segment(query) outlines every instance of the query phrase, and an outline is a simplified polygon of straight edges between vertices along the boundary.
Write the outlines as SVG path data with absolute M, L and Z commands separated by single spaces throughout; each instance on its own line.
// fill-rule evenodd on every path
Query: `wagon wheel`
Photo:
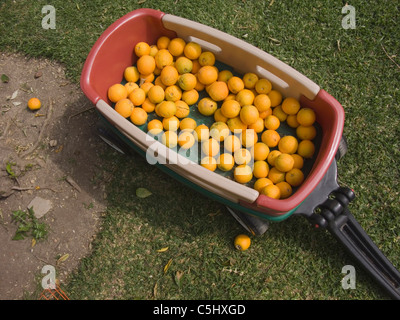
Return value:
M 345 137 L 345 136 L 342 135 L 338 148 L 337 152 L 335 156 L 335 159 L 338 161 L 347 153 L 348 147 L 347 141 Z

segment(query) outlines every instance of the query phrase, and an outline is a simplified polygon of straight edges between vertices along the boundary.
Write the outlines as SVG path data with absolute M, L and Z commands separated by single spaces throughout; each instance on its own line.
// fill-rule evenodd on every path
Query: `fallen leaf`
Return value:
M 36 244 L 36 239 L 34 238 L 32 238 L 31 243 L 31 247 L 33 248 Z
M 4 83 L 8 83 L 9 82 L 9 78 L 6 74 L 2 74 L 1 77 L 1 81 Z
M 57 264 L 65 261 L 69 258 L 69 254 L 67 254 L 69 253 L 65 254 L 62 256 L 57 260 Z
M 164 273 L 166 273 L 167 272 L 169 268 L 172 263 L 172 259 L 170 259 L 164 267 Z
M 159 252 L 161 252 L 159 253 L 167 251 L 169 248 L 170 247 L 166 247 L 162 248 L 156 251 Z
M 16 98 L 18 94 L 18 90 L 16 90 L 16 92 L 15 90 L 10 98 L 10 100 L 12 100 Z
M 136 190 L 136 196 L 140 198 L 146 198 L 153 194 L 148 190 L 145 188 L 139 188 L 137 189 Z
M 180 285 L 180 281 L 184 273 L 183 271 L 177 271 L 175 275 L 175 282 L 176 282 L 179 287 Z

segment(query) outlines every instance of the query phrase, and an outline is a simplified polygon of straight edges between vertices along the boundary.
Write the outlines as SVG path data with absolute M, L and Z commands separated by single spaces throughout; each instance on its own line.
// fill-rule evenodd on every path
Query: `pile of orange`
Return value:
M 293 193 L 293 189 L 301 185 L 305 178 L 302 169 L 305 161 L 313 157 L 315 150 L 314 139 L 317 133 L 315 125 L 316 115 L 312 109 L 301 107 L 299 101 L 292 97 L 283 97 L 281 93 L 273 88 L 270 81 L 250 72 L 240 76 L 234 74 L 229 70 L 219 70 L 216 65 L 216 57 L 212 52 L 204 50 L 197 42 L 187 42 L 181 38 L 169 38 L 162 35 L 154 45 L 143 42 L 136 43 L 134 50 L 137 60 L 135 66 L 127 66 L 123 74 L 126 84 L 116 83 L 108 89 L 108 97 L 117 112 L 137 126 L 147 125 L 148 133 L 154 136 L 160 134 L 162 143 L 171 148 L 189 149 L 196 145 L 201 151 L 200 165 L 212 171 L 232 172 L 233 179 L 239 183 L 250 184 L 260 193 L 275 199 L 286 199 Z M 210 127 L 190 117 L 191 109 L 195 109 L 205 117 L 213 117 L 214 122 Z M 278 132 L 283 123 L 294 130 L 295 135 L 283 135 Z M 152 112 L 157 116 L 150 122 L 147 116 Z M 207 94 L 200 95 L 201 91 Z

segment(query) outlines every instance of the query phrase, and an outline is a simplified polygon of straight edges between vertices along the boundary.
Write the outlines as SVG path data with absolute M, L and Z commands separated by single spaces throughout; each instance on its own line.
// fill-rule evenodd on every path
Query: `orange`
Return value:
M 242 122 L 239 116 L 237 117 L 228 119 L 227 124 L 232 133 L 240 133 L 244 130 L 247 129 L 247 125 Z
M 264 94 L 257 94 L 254 99 L 254 105 L 256 106 L 260 113 L 269 110 L 271 106 L 271 101 L 268 95 Z
M 274 130 L 266 130 L 262 133 L 261 138 L 262 142 L 264 142 L 268 147 L 272 148 L 277 146 L 279 142 L 280 138 L 280 136 L 278 132 Z
M 285 173 L 278 170 L 277 168 L 273 167 L 269 170 L 269 172 L 267 178 L 271 180 L 274 184 L 276 184 L 280 182 L 285 181 Z
M 239 165 L 243 164 L 247 164 L 250 163 L 252 158 L 251 153 L 249 150 L 242 148 L 237 150 L 234 153 L 234 157 L 235 163 Z
M 316 137 L 317 133 L 316 129 L 313 125 L 309 126 L 305 126 L 299 125 L 296 129 L 296 133 L 297 137 L 301 140 L 312 140 Z
M 270 184 L 266 186 L 261 190 L 261 194 L 262 194 L 274 199 L 280 199 L 280 191 L 279 187 L 273 184 Z
M 217 102 L 208 97 L 204 97 L 206 98 L 202 98 L 198 103 L 198 110 L 202 115 L 209 116 L 213 115 L 214 113 L 217 109 Z
M 139 76 L 140 78 L 140 87 L 147 86 L 147 88 L 149 88 L 153 85 L 152 81 L 153 82 L 155 77 L 154 73 L 151 73 L 147 75 L 140 74 Z
M 201 53 L 198 59 L 199 62 L 201 66 L 212 66 L 214 65 L 216 60 L 215 56 L 212 52 L 208 51 L 205 51 Z
M 276 158 L 274 162 L 275 166 L 275 168 L 282 172 L 287 172 L 293 169 L 294 161 L 294 160 L 291 155 L 284 153 L 283 153 L 276 157 Z
M 285 199 L 289 197 L 292 193 L 292 188 L 290 184 L 285 181 L 283 181 L 276 184 L 276 185 L 280 190 L 280 199 Z
M 227 85 L 225 82 L 221 81 L 216 81 L 209 85 L 208 92 L 209 96 L 215 101 L 221 101 L 225 99 L 228 95 L 229 94 L 229 90 Z
M 183 131 L 187 131 L 192 132 L 197 126 L 197 124 L 195 120 L 191 118 L 185 118 L 180 121 L 179 129 Z
M 139 79 L 139 72 L 136 66 L 130 66 L 126 68 L 125 67 L 124 73 L 124 77 L 127 82 L 137 82 Z
M 278 91 L 273 89 L 268 93 L 268 97 L 270 98 L 271 103 L 271 107 L 275 107 L 281 104 L 283 98 L 281 93 Z
M 148 133 L 149 133 L 154 136 L 160 134 L 163 130 L 163 125 L 161 121 L 157 119 L 152 119 L 154 120 L 149 121 L 147 127 Z
M 237 166 L 234 170 L 234 180 L 239 183 L 244 184 L 249 182 L 252 180 L 253 176 L 252 170 L 250 166 L 245 164 Z
M 312 126 L 316 119 L 316 115 L 313 109 L 309 108 L 301 108 L 297 114 L 297 120 L 300 125 L 305 126 Z
M 164 85 L 169 86 L 175 85 L 178 80 L 179 76 L 179 74 L 176 68 L 170 65 L 166 65 L 162 70 L 160 75 L 161 81 L 162 81 Z
M 237 250 L 242 251 L 244 251 L 248 249 L 251 243 L 251 240 L 247 235 L 241 234 L 237 236 L 236 236 L 234 240 L 234 246 Z
M 190 89 L 192 90 L 187 90 L 182 93 L 182 100 L 188 104 L 189 105 L 193 105 L 197 102 L 199 98 L 199 94 L 197 90 L 195 89 Z
M 180 122 L 178 118 L 176 116 L 172 116 L 168 118 L 163 118 L 162 123 L 163 124 L 163 128 L 167 131 L 177 131 L 179 127 Z
M 275 166 L 275 161 L 278 156 L 282 154 L 280 151 L 275 149 L 275 150 L 270 151 L 270 152 L 267 157 L 267 159 L 268 163 L 272 166 Z
M 254 184 L 253 188 L 259 192 L 266 186 L 270 184 L 273 184 L 271 180 L 267 178 L 258 178 Z
M 286 124 L 287 123 L 289 127 L 293 128 L 297 128 L 299 125 L 298 121 L 297 120 L 297 115 L 295 114 L 291 114 L 290 116 L 289 114 L 286 120 Z
M 128 99 L 122 99 L 118 101 L 115 106 L 115 111 L 125 118 L 129 118 L 132 113 L 134 106 L 132 102 Z
M 202 151 L 205 155 L 214 157 L 217 155 L 218 155 L 220 149 L 220 145 L 218 141 L 212 138 L 210 138 L 206 140 L 201 144 Z
M 127 98 L 128 94 L 127 88 L 123 85 L 119 83 L 118 83 L 109 87 L 108 92 L 108 97 L 110 100 L 110 101 L 115 103 L 120 100 L 123 99 Z
M 304 160 L 300 155 L 296 154 L 293 154 L 291 155 L 294 160 L 294 163 L 293 168 L 295 168 L 302 169 L 302 168 L 304 164 Z
M 197 79 L 196 76 L 190 73 L 186 73 L 181 75 L 180 75 L 177 82 L 179 86 L 182 90 L 187 91 L 194 89 L 197 83 Z
M 252 105 L 254 101 L 255 97 L 254 93 L 251 90 L 247 89 L 241 89 L 236 95 L 235 99 L 239 102 L 241 106 L 250 105 Z
M 148 75 L 154 72 L 156 65 L 155 58 L 149 55 L 144 55 L 140 57 L 137 62 L 137 68 L 140 74 L 147 75 Z
M 178 58 L 175 63 L 175 67 L 178 71 L 179 74 L 183 74 L 190 73 L 192 70 L 193 66 L 193 62 L 189 59 L 186 57 L 182 56 Z
M 129 95 L 129 100 L 132 102 L 134 106 L 139 106 L 143 104 L 146 98 L 146 94 L 144 90 L 141 88 L 135 88 Z
M 136 125 L 139 126 L 144 125 L 147 121 L 148 115 L 146 111 L 139 107 L 135 107 L 132 112 L 130 116 L 131 121 Z
M 168 65 L 172 65 L 173 63 L 173 57 L 169 51 L 165 49 L 160 49 L 154 57 L 157 68 L 161 70 L 166 66 Z
M 183 54 L 186 43 L 184 39 L 177 37 L 179 38 L 174 38 L 171 40 L 170 41 L 168 45 L 168 50 L 173 56 L 177 57 L 182 55 Z
M 266 79 L 262 78 L 256 82 L 256 83 L 254 88 L 258 94 L 267 94 L 271 91 L 272 87 L 272 85 L 270 81 Z
M 265 111 L 259 113 L 259 117 L 262 119 L 265 119 L 267 116 L 272 114 L 272 108 L 270 108 Z
M 161 80 L 161 77 L 159 76 L 155 79 L 154 84 L 155 85 L 157 85 L 161 87 L 165 90 L 167 86 L 165 86 Z
M 195 135 L 196 140 L 200 142 L 203 142 L 209 139 L 209 129 L 206 125 L 202 124 L 200 125 L 199 125 L 194 129 Z
M 273 115 L 270 115 L 266 117 L 264 121 L 265 127 L 267 129 L 272 130 L 276 130 L 278 129 L 280 125 L 280 121 L 279 118 Z
M 139 85 L 137 83 L 133 82 L 128 82 L 124 85 L 127 90 L 128 96 L 134 89 L 139 88 Z
M 244 147 L 249 148 L 253 147 L 258 141 L 258 136 L 256 132 L 252 129 L 246 129 L 242 131 L 240 135 L 241 142 Z
M 222 122 L 215 122 L 211 125 L 210 130 L 210 136 L 216 140 L 219 141 L 224 141 L 224 140 L 230 133 L 230 131 L 226 123 Z
M 219 169 L 222 171 L 228 171 L 232 170 L 235 163 L 233 156 L 229 153 L 223 153 L 218 157 L 217 164 L 218 169 Z
M 30 98 L 28 101 L 27 105 L 29 109 L 33 111 L 36 110 L 37 110 L 41 108 L 41 101 L 37 98 L 33 97 L 35 98 Z
M 266 160 L 269 153 L 270 153 L 270 149 L 269 148 L 265 143 L 261 142 L 257 142 L 253 147 L 253 151 L 252 151 L 254 158 L 255 161 L 262 160 Z
M 263 119 L 259 117 L 256 122 L 248 126 L 249 129 L 253 129 L 256 133 L 260 133 L 263 132 L 264 128 L 264 121 Z
M 176 109 L 176 111 L 175 116 L 179 118 L 184 118 L 188 116 L 190 112 L 190 109 L 188 105 L 185 101 L 181 100 L 177 100 L 179 101 L 175 101 Z
M 313 142 L 309 140 L 303 140 L 299 143 L 297 153 L 304 158 L 312 158 L 312 157 L 314 154 L 315 150 L 315 146 Z
M 159 50 L 157 46 L 158 45 L 151 45 L 150 48 L 149 56 L 150 55 L 154 57 L 155 57 L 155 56 Z
M 193 74 L 197 74 L 197 73 L 200 69 L 202 67 L 198 61 L 197 58 L 196 60 L 192 60 L 193 65 L 191 73 Z
M 155 109 L 156 104 L 152 103 L 149 99 L 150 98 L 146 98 L 142 105 L 141 106 L 143 109 L 144 110 L 148 113 L 150 113 L 154 111 Z
M 134 48 L 135 54 L 139 57 L 150 54 L 150 45 L 148 43 L 144 42 L 138 42 L 135 46 Z
M 278 117 L 281 122 L 287 121 L 286 120 L 288 116 L 283 110 L 280 104 L 279 106 L 278 106 L 273 109 L 272 114 Z
M 162 37 L 158 38 L 157 42 L 157 46 L 159 50 L 163 49 L 167 49 L 170 41 L 170 40 L 171 39 L 166 36 L 160 36 Z
M 224 149 L 226 152 L 233 153 L 242 147 L 240 139 L 235 135 L 228 135 L 224 140 Z
M 230 91 L 231 92 L 235 94 L 236 94 L 240 91 L 244 89 L 244 83 L 242 79 L 236 76 L 232 76 L 228 81 L 228 87 Z
M 216 80 L 220 81 L 223 81 L 227 83 L 230 78 L 233 77 L 233 73 L 229 70 L 224 70 L 220 71 L 218 75 L 218 79 Z
M 164 101 L 156 105 L 155 111 L 158 116 L 164 118 L 168 118 L 176 114 L 177 112 L 177 105 L 172 101 Z
M 195 139 L 192 133 L 188 131 L 181 131 L 178 137 L 178 143 L 181 148 L 186 150 L 191 148 L 194 144 L 195 143 Z
M 179 100 L 181 100 L 182 95 L 182 91 L 179 86 L 175 85 L 169 85 L 165 90 L 165 100 L 169 101 L 173 101 L 175 102 Z
M 155 104 L 159 103 L 163 101 L 165 97 L 165 93 L 164 89 L 161 86 L 155 85 L 148 90 L 147 96 L 150 101 Z
M 214 82 L 218 79 L 218 72 L 214 67 L 209 65 L 205 65 L 200 68 L 197 74 L 198 81 L 204 85 L 208 85 Z
M 240 103 L 238 101 L 234 100 L 226 100 L 228 101 L 224 101 L 221 106 L 221 112 L 225 117 L 229 118 L 233 118 L 238 117 L 241 109 Z
M 285 136 L 281 138 L 278 144 L 278 148 L 282 153 L 293 154 L 297 151 L 298 146 L 298 142 L 296 138 L 292 136 Z
M 249 72 L 251 73 L 247 73 L 243 76 L 243 80 L 245 87 L 245 88 L 250 89 L 254 89 L 255 87 L 256 82 L 260 79 L 259 78 L 255 73 L 253 73 Z
M 247 125 L 250 125 L 256 122 L 259 117 L 259 113 L 257 108 L 253 105 L 245 105 L 247 106 L 243 106 L 240 111 L 240 118 L 243 123 Z
M 162 138 L 161 140 L 163 144 L 170 148 L 174 148 L 177 146 L 178 142 L 178 137 L 176 132 L 172 131 L 167 131 L 163 133 Z
M 211 171 L 215 171 L 217 167 L 217 162 L 215 158 L 209 156 L 205 156 L 205 157 L 201 159 L 200 165 L 206 168 Z
M 269 167 L 267 162 L 262 160 L 257 160 L 259 161 L 255 161 L 254 164 L 253 173 L 254 177 L 259 178 L 266 178 L 268 174 L 269 170 Z
M 285 179 L 292 187 L 296 187 L 301 185 L 304 180 L 304 176 L 303 172 L 299 169 L 297 168 L 293 168 L 293 169 L 286 173 Z
M 284 99 L 282 103 L 282 109 L 286 114 L 291 115 L 296 115 L 300 108 L 300 104 L 298 100 L 292 97 L 288 97 Z
M 195 60 L 199 58 L 199 57 L 202 52 L 202 50 L 201 45 L 195 42 L 188 42 L 185 46 L 184 51 L 183 51 L 185 56 L 191 60 Z
M 214 116 L 214 120 L 217 122 L 224 122 L 226 123 L 228 119 L 228 118 L 224 116 L 221 112 L 221 109 L 219 108 L 215 111 Z

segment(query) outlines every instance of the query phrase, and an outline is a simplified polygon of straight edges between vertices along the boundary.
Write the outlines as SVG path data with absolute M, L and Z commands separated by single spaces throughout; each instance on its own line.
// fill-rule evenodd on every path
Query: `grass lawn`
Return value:
M 274 55 L 311 79 L 336 98 L 344 107 L 346 116 L 344 134 L 348 140 L 349 150 L 338 166 L 340 184 L 355 189 L 357 196 L 350 209 L 367 233 L 396 267 L 400 268 L 400 202 L 400 66 L 400 5 L 393 1 L 374 2 L 356 1 L 349 2 L 356 10 L 356 29 L 342 29 L 342 8 L 347 1 L 251 1 L 247 0 L 161 1 L 52 0 L 51 4 L 56 8 L 56 30 L 43 30 L 41 9 L 48 1 L 18 1 L 4 0 L 0 5 L 0 50 L 22 52 L 31 56 L 43 56 L 60 61 L 66 65 L 69 77 L 78 83 L 83 64 L 94 42 L 109 25 L 124 14 L 141 7 L 149 7 L 206 24 L 242 39 Z M 355 290 L 344 290 L 341 285 L 342 266 L 355 264 L 337 242 L 326 232 L 312 229 L 305 219 L 294 216 L 283 222 L 271 224 L 269 231 L 260 237 L 253 237 L 251 247 L 245 253 L 233 249 L 233 238 L 244 230 L 229 214 L 224 206 L 210 200 L 177 182 L 138 156 L 124 157 L 110 150 L 104 157 L 104 168 L 112 172 L 114 178 L 107 185 L 108 209 L 93 245 L 92 254 L 83 260 L 79 268 L 65 287 L 71 299 L 382 299 L 388 298 L 362 270 L 357 268 L 357 286 Z M 149 189 L 153 195 L 143 200 L 133 194 L 139 186 Z M 164 253 L 157 251 L 169 247 Z

